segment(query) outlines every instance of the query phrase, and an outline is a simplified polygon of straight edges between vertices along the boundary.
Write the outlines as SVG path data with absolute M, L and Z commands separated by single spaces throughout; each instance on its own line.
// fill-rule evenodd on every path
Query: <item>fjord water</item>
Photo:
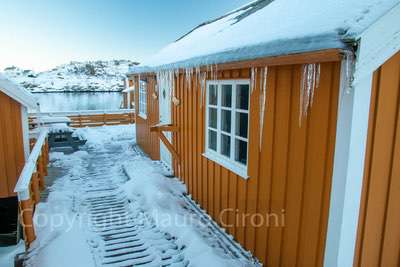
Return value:
M 119 109 L 122 99 L 122 92 L 61 92 L 59 93 L 35 93 L 34 96 L 39 100 L 40 106 L 42 112 L 57 111 L 65 111 L 88 110 L 112 110 Z

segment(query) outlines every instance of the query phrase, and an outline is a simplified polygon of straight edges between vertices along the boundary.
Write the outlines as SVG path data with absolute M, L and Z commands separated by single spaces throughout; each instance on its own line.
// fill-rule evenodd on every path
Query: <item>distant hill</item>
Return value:
M 123 80 L 129 68 L 130 67 L 139 64 L 128 60 L 112 60 L 110 61 L 99 61 L 73 62 L 58 66 L 51 70 L 42 72 L 38 72 L 22 69 L 15 66 L 5 68 L 4 73 L 9 79 L 14 81 L 22 86 L 32 92 L 58 92 L 63 91 L 68 92 L 87 91 L 119 91 L 123 90 Z

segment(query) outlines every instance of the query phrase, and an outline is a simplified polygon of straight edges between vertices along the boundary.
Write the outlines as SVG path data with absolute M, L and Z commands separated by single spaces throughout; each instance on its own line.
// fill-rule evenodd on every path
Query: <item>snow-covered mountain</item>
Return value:
M 127 60 L 112 60 L 110 61 L 99 61 L 77 62 L 72 62 L 68 64 L 61 65 L 51 70 L 42 72 L 37 72 L 30 70 L 26 70 L 13 66 L 4 69 L 4 75 L 32 92 L 55 92 L 64 91 L 68 92 L 85 91 L 119 91 L 124 88 L 123 81 L 129 67 L 138 63 Z

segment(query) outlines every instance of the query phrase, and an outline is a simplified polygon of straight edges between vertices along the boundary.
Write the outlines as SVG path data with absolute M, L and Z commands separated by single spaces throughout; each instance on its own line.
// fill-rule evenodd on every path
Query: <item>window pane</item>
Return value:
M 209 104 L 213 105 L 217 105 L 218 94 L 217 93 L 217 85 L 209 85 Z
M 248 110 L 249 104 L 249 85 L 247 84 L 240 84 L 242 85 L 237 85 L 236 92 L 236 108 L 246 110 Z
M 221 134 L 221 154 L 226 156 L 229 157 L 230 157 L 230 146 L 231 146 L 230 142 L 231 140 L 230 136 L 223 134 Z
M 235 139 L 235 161 L 236 161 L 245 165 L 247 164 L 247 142 L 237 139 Z
M 215 108 L 209 108 L 209 127 L 211 127 L 217 129 L 217 109 Z
M 212 130 L 208 130 L 208 145 L 209 149 L 211 149 L 215 151 L 217 150 L 217 134 L 216 132 Z
M 227 110 L 221 110 L 221 130 L 230 133 L 231 131 L 231 111 Z
M 221 100 L 222 103 L 221 103 L 223 107 L 231 107 L 232 105 L 232 85 L 222 85 Z
M 236 117 L 235 132 L 237 136 L 240 136 L 244 138 L 247 138 L 248 134 L 248 114 L 239 112 L 236 112 Z

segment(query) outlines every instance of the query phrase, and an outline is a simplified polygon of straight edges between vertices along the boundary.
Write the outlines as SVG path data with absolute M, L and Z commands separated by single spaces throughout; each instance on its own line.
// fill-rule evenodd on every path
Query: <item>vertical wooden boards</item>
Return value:
M 6 123 L 7 118 L 3 115 L 1 115 L 0 118 L 0 197 L 7 197 L 9 196 L 8 191 L 8 177 L 7 173 L 6 158 L 8 161 L 8 153 L 4 144 L 7 140 L 6 139 L 6 135 L 5 131 Z M 7 105 L 8 101 L 8 97 L 4 94 L 0 92 L 0 114 L 3 114 L 3 110 L 4 108 L 3 106 Z
M 400 211 L 398 206 L 400 202 L 400 88 L 400 51 L 374 72 L 371 103 L 366 156 L 363 187 L 357 242 L 354 266 L 400 266 Z
M 180 166 L 175 165 L 175 173 L 186 183 L 189 193 L 208 213 L 246 248 L 268 266 L 322 266 L 325 244 L 336 127 L 336 117 L 339 86 L 340 62 L 321 63 L 320 85 L 315 92 L 313 104 L 307 118 L 299 125 L 300 84 L 302 77 L 302 65 L 273 66 L 268 68 L 266 91 L 266 102 L 262 133 L 260 125 L 260 101 L 264 78 L 262 74 L 263 68 L 257 68 L 255 83 L 250 99 L 248 179 L 241 177 L 219 164 L 204 157 L 205 135 L 205 98 L 202 94 L 201 83 L 194 74 L 189 84 L 183 72 L 176 79 L 176 96 L 181 102 L 174 110 L 173 124 L 179 127 L 174 144 L 181 157 Z M 250 79 L 251 74 L 250 68 L 217 71 L 218 79 Z M 210 72 L 206 76 L 211 79 Z
M 20 174 L 23 168 L 25 162 L 22 127 L 21 110 L 20 104 L 11 98 L 1 92 L 0 93 L 0 197 L 7 197 L 16 195 L 13 191 Z
M 156 134 L 150 132 L 150 127 L 158 123 L 159 121 L 159 111 L 158 96 L 156 90 L 156 81 L 153 75 L 147 77 L 147 116 L 148 117 L 144 118 L 139 115 L 139 90 L 135 90 L 135 96 L 136 116 L 135 120 L 136 126 L 136 132 L 137 142 L 143 150 L 146 153 L 154 160 L 160 160 L 160 142 Z M 135 77 L 134 81 L 136 84 L 136 88 L 139 88 L 139 84 L 138 77 Z

